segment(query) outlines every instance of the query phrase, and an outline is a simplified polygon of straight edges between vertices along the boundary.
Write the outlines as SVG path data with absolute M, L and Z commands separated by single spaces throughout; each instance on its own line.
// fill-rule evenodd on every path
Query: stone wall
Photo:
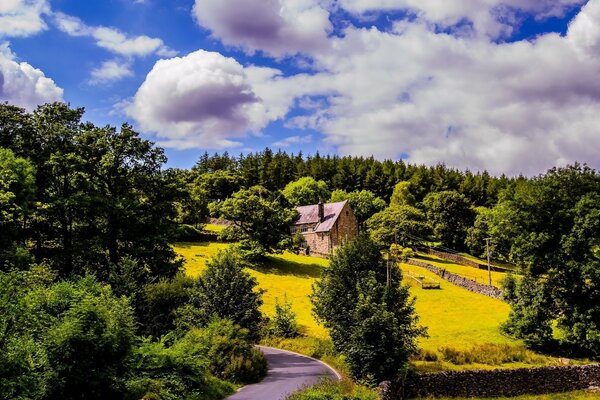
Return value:
M 418 266 L 424 268 L 446 280 L 469 291 L 480 294 L 497 299 L 502 300 L 502 290 L 493 286 L 482 284 L 467 278 L 462 277 L 422 261 L 414 260 L 411 259 L 406 261 L 407 264 Z
M 415 374 L 408 376 L 401 388 L 391 388 L 390 383 L 383 383 L 380 387 L 380 395 L 383 400 L 397 400 L 409 398 L 434 397 L 509 397 L 527 394 L 534 395 L 564 392 L 600 387 L 600 364 L 580 366 L 565 366 L 530 368 L 463 371 L 451 371 L 436 373 Z
M 428 254 L 429 254 L 445 260 L 454 262 L 475 268 L 488 270 L 487 264 L 478 263 L 472 260 L 459 255 L 435 250 L 428 248 L 418 249 Z M 510 272 L 508 269 L 492 265 L 492 270 L 500 272 Z

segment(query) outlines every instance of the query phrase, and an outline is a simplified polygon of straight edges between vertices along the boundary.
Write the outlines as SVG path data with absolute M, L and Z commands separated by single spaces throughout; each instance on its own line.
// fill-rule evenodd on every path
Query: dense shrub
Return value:
M 142 333 L 156 337 L 162 336 L 175 328 L 175 320 L 178 310 L 190 302 L 190 295 L 189 290 L 194 284 L 194 280 L 182 274 L 179 274 L 172 279 L 162 279 L 158 282 L 146 285 L 143 291 L 141 327 Z
M 132 310 L 127 299 L 116 297 L 108 286 L 101 285 L 94 278 L 88 277 L 73 282 L 67 281 L 52 284 L 52 275 L 44 270 L 0 273 L 0 398 L 17 398 L 96 399 L 113 398 L 121 392 L 120 378 L 126 370 L 125 360 L 129 356 L 134 335 L 134 322 Z
M 337 382 L 335 383 L 326 381 L 318 385 L 306 389 L 296 393 L 288 397 L 287 400 L 377 400 L 378 396 L 376 392 L 367 388 L 355 385 L 347 381 Z
M 544 363 L 548 358 L 538 355 L 528 350 L 522 346 L 512 346 L 505 344 L 493 344 L 489 343 L 472 346 L 470 349 L 464 349 L 460 350 L 450 347 L 441 347 L 439 350 L 444 360 L 457 365 L 461 365 L 477 363 L 477 364 L 498 365 L 515 362 L 533 364 L 537 364 Z
M 206 344 L 210 371 L 216 376 L 229 381 L 248 383 L 255 382 L 261 379 L 267 372 L 267 363 L 263 354 L 252 346 L 247 329 L 242 328 L 228 320 L 213 320 L 205 329 L 193 329 L 188 333 L 188 337 L 193 337 Z
M 176 230 L 174 240 L 180 242 L 197 241 L 201 241 L 203 238 L 203 232 L 199 229 L 191 225 L 183 224 L 179 224 Z
M 233 392 L 233 386 L 210 375 L 206 343 L 197 334 L 191 333 L 169 346 L 164 341 L 154 342 L 146 340 L 136 347 L 130 361 L 131 367 L 130 374 L 126 382 L 127 400 L 145 399 L 160 400 L 176 400 L 180 399 L 199 400 L 205 400 L 220 399 Z
M 284 296 L 284 300 L 281 304 L 277 298 L 276 300 L 275 309 L 275 313 L 270 322 L 269 334 L 277 337 L 288 338 L 293 338 L 299 335 L 298 325 L 296 319 L 296 315 L 292 309 L 291 303 L 287 301 L 287 296 Z

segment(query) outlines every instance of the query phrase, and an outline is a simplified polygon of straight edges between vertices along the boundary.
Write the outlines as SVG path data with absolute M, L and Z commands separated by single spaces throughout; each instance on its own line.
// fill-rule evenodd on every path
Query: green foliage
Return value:
M 267 369 L 267 362 L 262 352 L 254 348 L 251 342 L 248 330 L 239 326 L 228 320 L 213 320 L 203 329 L 192 329 L 187 336 L 197 336 L 201 342 L 205 343 L 208 349 L 207 356 L 209 360 L 210 371 L 219 378 L 238 383 L 251 383 L 256 382 L 266 375 Z
M 546 358 L 538 355 L 528 350 L 522 346 L 513 346 L 505 344 L 487 344 L 475 345 L 468 349 L 459 350 L 449 346 L 440 347 L 439 351 L 444 360 L 456 365 L 465 365 L 473 363 L 491 365 L 500 365 L 508 363 L 516 363 L 539 364 L 544 362 Z
M 390 258 L 397 261 L 405 261 L 416 256 L 416 253 L 411 248 L 402 246 L 397 244 L 392 244 L 389 249 Z
M 562 333 L 562 343 L 572 350 L 596 357 L 600 356 L 600 274 L 600 263 L 595 250 L 600 242 L 600 174 L 585 166 L 575 165 L 551 170 L 546 175 L 530 180 L 519 180 L 511 190 L 503 191 L 498 205 L 494 207 L 489 223 L 494 240 L 505 257 L 523 266 L 527 277 L 518 285 L 511 315 L 505 327 L 507 331 L 535 346 L 546 346 L 552 340 L 551 327 L 554 320 Z
M 325 182 L 323 181 L 317 181 L 311 177 L 302 177 L 296 181 L 288 183 L 282 191 L 283 196 L 285 197 L 292 206 L 298 206 L 316 204 L 320 201 L 324 201 L 330 197 L 330 193 Z
M 9 265 L 23 270 L 28 265 L 29 257 L 27 250 L 18 246 L 23 244 L 26 223 L 32 213 L 35 185 L 34 178 L 35 170 L 30 162 L 22 158 L 15 156 L 11 150 L 0 148 L 0 269 L 6 269 Z
M 172 279 L 168 279 L 164 278 L 155 283 L 147 284 L 143 289 L 141 310 L 142 308 L 142 314 L 140 320 L 141 330 L 144 334 L 159 337 L 166 334 L 175 328 L 175 320 L 179 315 L 180 309 L 190 302 L 190 290 L 194 285 L 194 280 L 182 274 L 179 274 Z
M 120 378 L 125 370 L 125 361 L 129 355 L 134 336 L 134 321 L 132 311 L 127 298 L 116 298 L 108 286 L 102 286 L 90 277 L 71 282 L 51 283 L 53 278 L 45 269 L 0 274 L 0 333 L 0 392 L 3 398 L 51 398 L 72 399 L 79 398 L 100 399 L 114 396 L 120 392 Z
M 374 214 L 381 211 L 385 208 L 386 204 L 384 200 L 378 197 L 372 192 L 367 190 L 355 191 L 348 193 L 342 190 L 335 190 L 331 195 L 330 201 L 333 202 L 348 200 L 351 207 L 359 223 L 363 223 Z
M 190 332 L 189 334 L 169 346 L 165 341 L 153 342 L 149 340 L 142 341 L 134 350 L 129 362 L 131 366 L 129 376 L 125 379 L 126 399 L 131 400 L 143 399 L 162 400 L 176 400 L 180 399 L 197 400 L 215 400 L 220 399 L 233 392 L 233 386 L 210 376 L 206 342 L 195 332 Z
M 390 200 L 390 207 L 411 206 L 415 206 L 416 200 L 414 196 L 411 192 L 411 182 L 407 181 L 401 181 L 396 184 Z
M 509 320 L 502 325 L 502 329 L 509 334 L 522 339 L 529 346 L 535 348 L 541 348 L 548 347 L 553 341 L 551 322 L 553 318 L 553 312 L 551 306 L 550 295 L 547 291 L 546 283 L 538 282 L 530 276 L 525 276 L 517 286 L 512 303 L 512 309 L 509 315 Z
M 311 298 L 315 314 L 329 330 L 336 349 L 346 357 L 352 376 L 371 382 L 395 378 L 406 364 L 408 357 L 417 351 L 416 338 L 424 334 L 424 329 L 417 326 L 417 319 L 414 308 L 414 299 L 410 298 L 408 288 L 401 284 L 402 277 L 399 268 L 391 268 L 389 283 L 386 265 L 377 245 L 367 236 L 363 234 L 356 239 L 341 246 L 331 259 L 330 267 L 324 270 L 322 279 L 314 284 Z
M 292 304 L 287 300 L 287 296 L 284 295 L 283 305 L 280 303 L 278 298 L 276 298 L 275 309 L 275 313 L 270 322 L 269 334 L 277 337 L 286 338 L 293 338 L 299 335 L 298 325 L 296 319 L 296 315 L 292 309 Z
M 291 245 L 289 229 L 291 223 L 297 212 L 285 208 L 275 199 L 272 193 L 262 187 L 254 187 L 249 189 L 244 189 L 237 192 L 230 198 L 220 203 L 210 203 L 211 213 L 233 222 L 233 225 L 223 232 L 226 237 L 240 241 L 240 246 L 246 259 L 252 260 L 263 258 L 267 253 L 280 252 Z
M 379 397 L 375 391 L 361 386 L 356 385 L 348 381 L 336 382 L 325 381 L 320 384 L 300 391 L 288 397 L 287 400 L 377 400 Z
M 249 331 L 249 337 L 253 340 L 258 339 L 264 320 L 259 308 L 262 304 L 262 290 L 256 290 L 257 283 L 256 279 L 248 274 L 244 269 L 245 264 L 235 249 L 228 249 L 220 252 L 207 263 L 207 268 L 196 282 L 194 289 L 190 291 L 190 306 L 183 310 L 180 326 L 204 326 L 213 318 L 229 319 L 236 324 Z
M 517 287 L 518 283 L 514 275 L 510 273 L 508 273 L 501 282 L 503 293 L 503 299 L 509 303 L 514 304 L 517 300 Z
M 410 247 L 419 244 L 422 238 L 427 239 L 432 233 L 431 228 L 424 213 L 415 207 L 409 206 L 399 206 L 397 207 L 390 207 L 372 216 L 367 222 L 368 231 L 375 242 L 383 248 L 388 248 L 393 244 L 397 244 Z
M 454 191 L 442 191 L 444 192 L 430 193 L 424 200 L 424 205 L 427 212 L 427 216 L 433 227 L 434 233 L 444 246 L 454 249 L 461 250 L 466 248 L 465 243 L 468 228 L 473 225 L 475 215 L 467 198 L 463 195 Z

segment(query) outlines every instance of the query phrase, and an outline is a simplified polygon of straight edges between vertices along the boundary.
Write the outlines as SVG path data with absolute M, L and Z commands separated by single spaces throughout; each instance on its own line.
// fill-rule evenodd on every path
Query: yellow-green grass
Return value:
M 596 391 L 575 391 L 573 392 L 559 393 L 555 394 L 535 395 L 526 395 L 514 397 L 506 398 L 508 397 L 498 397 L 486 399 L 482 398 L 476 398 L 482 400 L 589 400 L 596 399 L 600 398 L 600 392 Z M 435 398 L 438 400 L 469 400 L 466 398 Z
M 188 276 L 195 277 L 200 275 L 206 266 L 206 262 L 209 260 L 220 251 L 228 247 L 229 245 L 225 243 L 211 242 L 193 243 L 189 242 L 177 243 L 174 247 L 175 252 L 185 260 L 185 271 Z
M 329 261 L 319 258 L 286 253 L 282 254 L 269 256 L 267 262 L 253 267 L 247 271 L 258 280 L 259 288 L 266 290 L 263 296 L 264 303 L 261 309 L 266 315 L 273 315 L 277 298 L 282 303 L 285 295 L 292 304 L 292 308 L 296 315 L 298 324 L 305 334 L 313 337 L 324 338 L 328 336 L 326 329 L 317 323 L 312 315 L 312 308 L 308 297 L 312 290 L 312 284 L 320 275 L 322 268 L 326 266 Z M 229 244 L 217 243 L 179 243 L 174 246 L 175 251 L 185 259 L 185 272 L 191 276 L 198 276 L 205 268 L 206 262 L 220 250 L 226 248 Z
M 203 228 L 206 231 L 218 233 L 222 232 L 222 231 L 227 227 L 223 225 L 209 224 L 205 224 Z
M 447 271 L 483 284 L 489 284 L 489 279 L 488 272 L 489 271 L 463 265 L 449 261 L 430 255 L 419 255 L 419 259 L 432 265 L 447 270 Z M 491 272 L 492 278 L 492 286 L 501 287 L 501 283 L 507 273 L 493 271 Z
M 400 264 L 403 271 L 423 276 L 428 279 L 441 281 L 441 289 L 431 289 L 427 290 L 412 286 L 410 290 L 416 299 L 415 307 L 420 319 L 420 324 L 428 327 L 429 338 L 420 339 L 420 346 L 426 350 L 435 351 L 444 346 L 449 346 L 459 349 L 469 349 L 473 344 L 484 343 L 517 344 L 521 343 L 501 334 L 499 330 L 499 325 L 507 319 L 510 309 L 509 305 L 501 301 L 470 292 L 441 279 L 434 274 L 423 268 L 406 264 Z

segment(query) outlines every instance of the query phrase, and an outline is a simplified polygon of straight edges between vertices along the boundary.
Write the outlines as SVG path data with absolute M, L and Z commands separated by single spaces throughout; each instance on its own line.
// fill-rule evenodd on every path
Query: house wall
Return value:
M 303 234 L 304 238 L 306 242 L 309 247 L 310 255 L 322 257 L 328 257 L 331 253 L 331 242 L 329 233 L 308 232 Z
M 334 249 L 339 246 L 345 241 L 354 239 L 358 233 L 358 222 L 348 202 L 344 207 L 331 231 L 332 246 Z

